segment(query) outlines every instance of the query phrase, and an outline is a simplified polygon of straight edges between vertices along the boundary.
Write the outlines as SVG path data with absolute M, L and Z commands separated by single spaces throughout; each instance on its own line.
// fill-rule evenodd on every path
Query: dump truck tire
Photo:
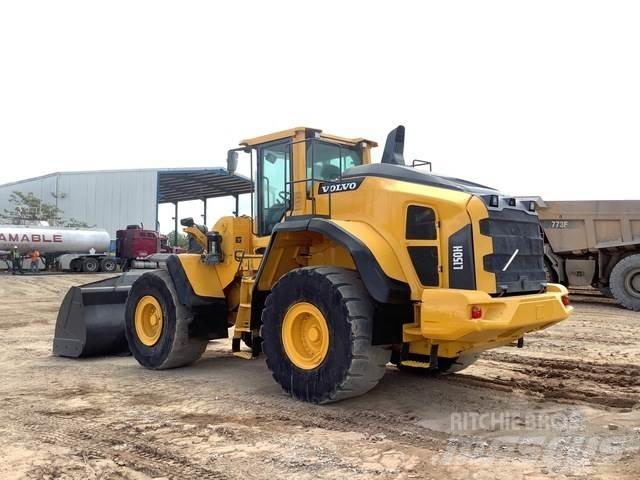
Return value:
M 82 262 L 82 271 L 85 272 L 91 273 L 98 272 L 99 270 L 99 264 L 98 260 L 92 257 L 86 257 Z
M 614 267 L 610 275 L 609 286 L 614 298 L 622 305 L 626 308 L 635 311 L 640 311 L 640 254 L 634 254 L 621 259 Z
M 140 364 L 147 368 L 159 370 L 180 367 L 193 363 L 202 355 L 206 348 L 208 339 L 189 336 L 189 326 L 193 319 L 192 311 L 180 303 L 170 275 L 167 271 L 158 270 L 143 274 L 132 286 L 125 306 L 125 333 L 129 347 L 133 355 Z
M 364 394 L 375 386 L 384 374 L 386 365 L 390 361 L 391 352 L 388 347 L 372 345 L 374 303 L 356 272 L 336 267 L 309 267 L 294 270 L 283 276 L 274 286 L 266 301 L 262 316 L 262 347 L 267 359 L 267 365 L 275 379 L 288 394 L 297 399 L 315 403 L 328 403 Z M 306 329 L 309 333 L 298 341 L 293 333 Z
M 438 357 L 438 368 L 433 369 L 405 366 L 398 363 L 396 365 L 399 370 L 403 372 L 407 372 L 412 374 L 429 376 L 438 375 L 446 375 L 459 372 L 467 368 L 476 362 L 479 357 L 479 353 L 467 353 L 455 358 Z

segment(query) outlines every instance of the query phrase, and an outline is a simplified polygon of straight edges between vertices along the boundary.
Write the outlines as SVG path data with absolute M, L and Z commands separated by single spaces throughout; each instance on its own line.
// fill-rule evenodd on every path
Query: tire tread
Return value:
M 633 254 L 623 258 L 616 263 L 610 274 L 609 285 L 610 290 L 613 296 L 621 305 L 630 310 L 635 311 L 640 311 L 640 298 L 635 298 L 626 291 L 625 286 L 625 278 L 626 271 L 630 268 L 640 268 L 640 254 Z
M 274 286 L 271 294 L 267 297 L 263 314 L 263 321 L 275 321 L 270 317 L 273 306 L 273 293 L 280 287 L 284 287 L 291 281 L 297 282 L 300 275 L 312 277 L 331 295 L 340 303 L 351 332 L 351 360 L 341 380 L 336 382 L 331 391 L 323 392 L 320 397 L 313 400 L 319 403 L 329 403 L 364 394 L 376 385 L 384 374 L 391 354 L 387 346 L 372 345 L 373 320 L 374 316 L 374 304 L 357 272 L 337 267 L 320 267 L 306 267 L 293 270 L 282 277 Z M 267 365 L 272 372 L 274 378 L 290 395 L 295 396 L 292 386 L 283 381 L 274 370 L 269 356 L 275 354 L 265 341 L 264 348 L 267 359 Z
M 169 351 L 165 358 L 160 363 L 153 365 L 148 362 L 143 363 L 142 359 L 135 357 L 146 368 L 157 370 L 176 368 L 188 365 L 199 359 L 204 352 L 208 344 L 208 340 L 201 338 L 197 338 L 189 336 L 189 326 L 193 318 L 191 310 L 180 303 L 171 277 L 168 271 L 164 270 L 157 270 L 146 273 L 136 281 L 136 283 L 145 277 L 151 277 L 163 283 L 170 295 L 169 303 L 175 305 L 175 331 Z M 135 350 L 131 345 L 134 340 L 135 332 L 126 331 L 127 339 L 130 344 L 130 349 L 135 355 Z M 136 288 L 135 282 L 132 291 Z

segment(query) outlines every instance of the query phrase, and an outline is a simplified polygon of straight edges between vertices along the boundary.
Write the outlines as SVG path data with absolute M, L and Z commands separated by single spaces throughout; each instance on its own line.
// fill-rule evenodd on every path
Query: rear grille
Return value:
M 543 241 L 542 232 L 537 215 L 531 214 L 523 210 L 506 208 L 500 210 L 489 209 L 489 218 L 480 221 L 480 233 L 491 237 L 493 242 L 493 253 L 483 258 L 484 270 L 495 274 L 498 293 L 514 293 L 535 292 L 543 290 L 546 285 L 546 276 L 544 270 Z

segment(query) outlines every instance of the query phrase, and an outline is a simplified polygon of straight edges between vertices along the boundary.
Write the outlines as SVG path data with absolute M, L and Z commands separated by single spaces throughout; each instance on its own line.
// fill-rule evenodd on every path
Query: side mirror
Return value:
M 227 166 L 228 174 L 232 176 L 235 172 L 237 168 L 238 160 L 238 153 L 237 151 L 229 150 L 227 156 Z

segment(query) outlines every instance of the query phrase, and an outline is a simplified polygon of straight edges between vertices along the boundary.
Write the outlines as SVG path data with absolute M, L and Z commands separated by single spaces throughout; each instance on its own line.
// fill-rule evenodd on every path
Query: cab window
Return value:
M 338 180 L 343 172 L 348 169 L 362 164 L 362 156 L 361 149 L 357 147 L 351 147 L 315 141 L 308 143 L 306 154 L 306 160 L 307 178 L 331 181 Z

